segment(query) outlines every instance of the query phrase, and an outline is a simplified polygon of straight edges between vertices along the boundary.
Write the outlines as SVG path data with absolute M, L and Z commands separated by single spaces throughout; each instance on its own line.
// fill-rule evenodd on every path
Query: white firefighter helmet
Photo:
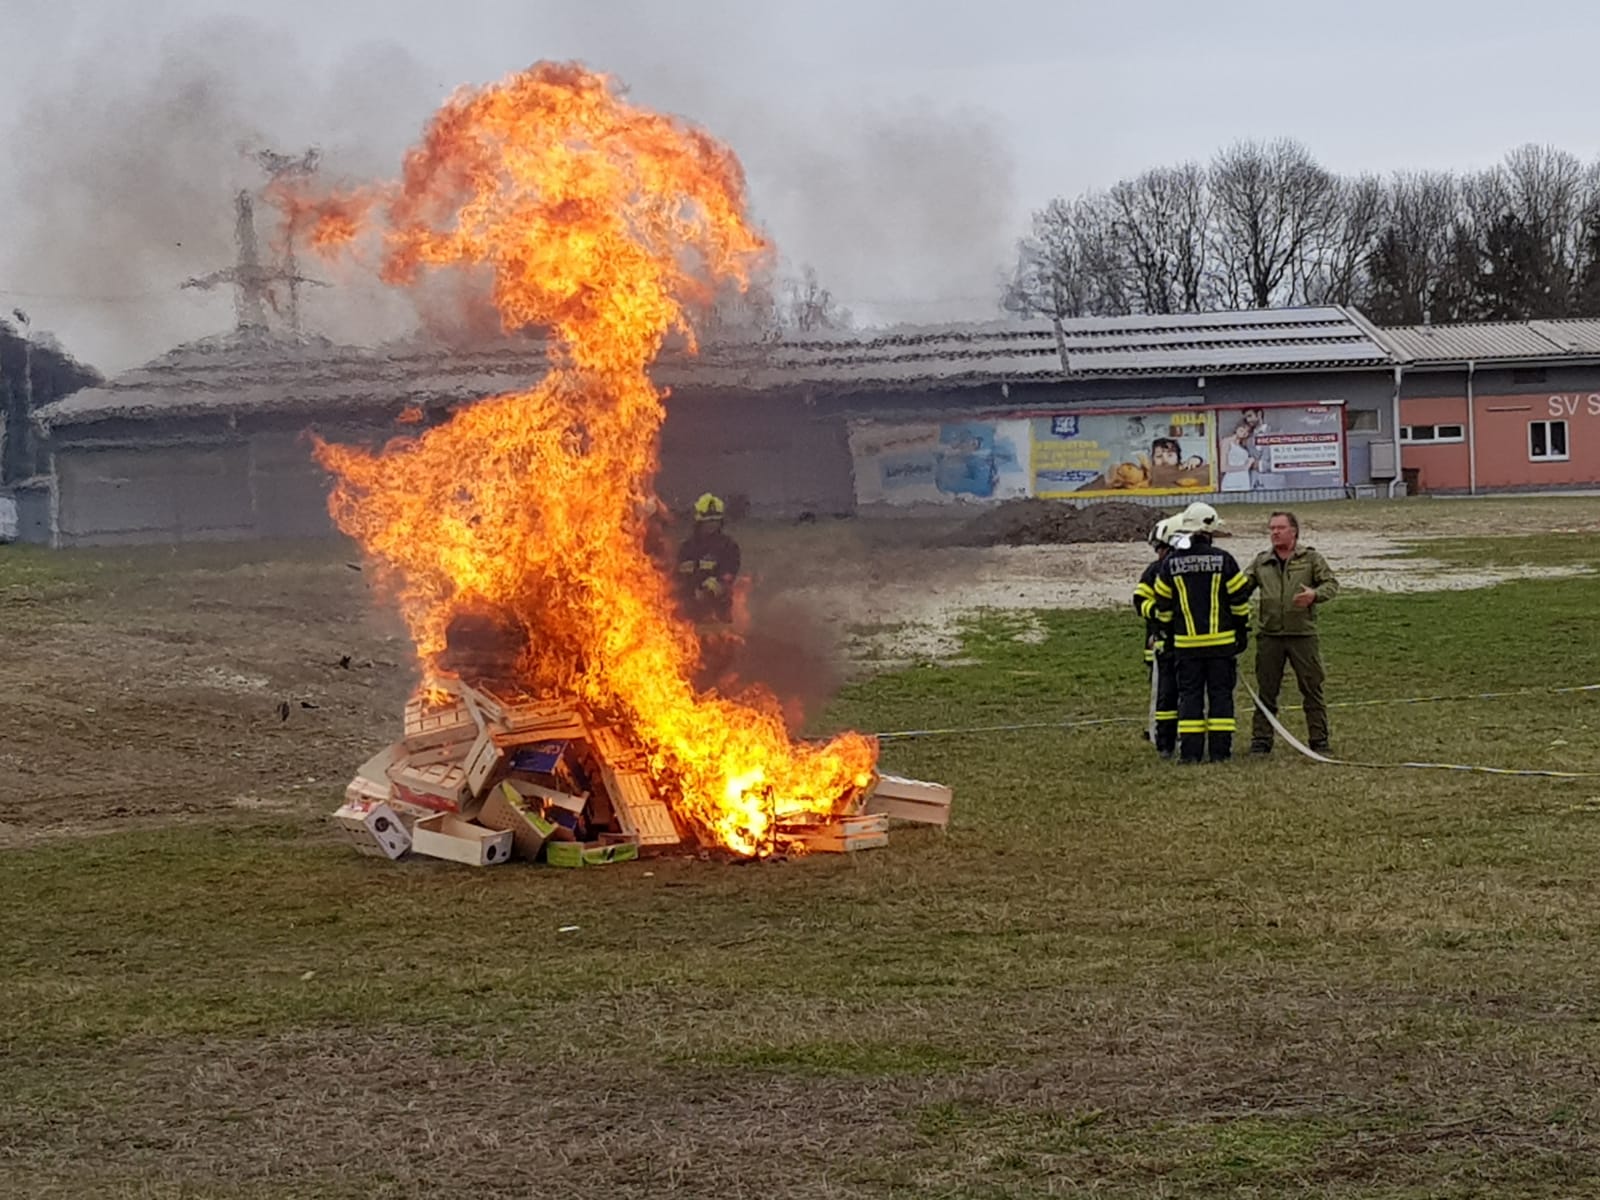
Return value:
M 1148 540 L 1152 547 L 1161 548 L 1169 545 L 1173 531 L 1172 527 L 1175 517 L 1164 517 L 1155 524 L 1149 535 Z
M 1191 504 L 1176 517 L 1173 532 L 1180 532 L 1190 534 L 1210 534 L 1218 532 L 1226 528 L 1214 507 L 1203 502 L 1196 502 Z

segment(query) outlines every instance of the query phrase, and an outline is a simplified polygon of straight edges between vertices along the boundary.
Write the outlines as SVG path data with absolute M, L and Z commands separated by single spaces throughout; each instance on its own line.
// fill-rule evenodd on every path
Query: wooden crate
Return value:
M 858 851 L 881 848 L 888 844 L 888 817 L 881 814 L 861 814 L 835 818 L 823 824 L 811 826 L 782 825 L 779 831 L 779 840 L 798 844 L 809 852 L 853 853 Z
M 944 785 L 889 775 L 879 775 L 868 794 L 864 806 L 866 813 L 884 815 L 895 819 L 944 827 L 948 825 L 953 797 L 952 789 Z
M 397 743 L 386 748 L 363 763 L 346 789 L 345 798 L 347 802 L 356 803 L 365 801 L 386 802 L 392 797 L 392 789 L 389 772 L 393 767 L 404 762 L 406 755 L 405 746 Z
M 405 800 L 438 810 L 449 811 L 458 810 L 472 798 L 465 770 L 458 764 L 437 764 L 423 767 L 399 766 L 390 770 L 390 778 Z
M 484 689 L 478 689 L 485 705 L 482 710 L 502 745 L 518 745 L 547 740 L 571 740 L 586 737 L 586 727 L 578 712 L 571 705 L 558 701 L 546 701 L 527 699 L 508 700 Z
M 602 762 L 602 778 L 611 801 L 614 821 L 622 833 L 636 839 L 641 846 L 663 846 L 680 844 L 682 838 L 668 806 L 656 797 L 646 776 L 637 772 L 616 769 Z
M 642 748 L 626 736 L 615 726 L 594 726 L 588 730 L 588 740 L 595 754 L 602 763 L 617 769 L 641 772 L 646 768 L 647 760 Z
M 431 706 L 422 696 L 411 698 L 406 705 L 404 719 L 404 745 L 407 750 L 418 751 L 441 745 L 471 740 L 480 730 L 469 705 L 459 698 L 443 706 Z
M 462 740 L 453 742 L 444 742 L 417 750 L 407 750 L 406 755 L 407 765 L 418 767 L 452 763 L 459 764 L 465 759 L 473 747 L 477 730 L 476 726 L 469 726 L 467 732 L 469 736 Z
M 502 750 L 488 732 L 482 732 L 471 746 L 466 757 L 461 764 L 470 797 L 482 796 L 502 760 Z

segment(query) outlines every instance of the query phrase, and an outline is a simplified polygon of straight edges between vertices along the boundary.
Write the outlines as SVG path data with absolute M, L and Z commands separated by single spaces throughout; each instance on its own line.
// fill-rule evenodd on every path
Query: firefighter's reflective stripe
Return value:
M 1180 608 L 1184 618 L 1184 624 L 1188 635 L 1193 636 L 1197 632 L 1187 586 L 1185 580 L 1181 577 L 1174 579 L 1174 585 Z M 1184 644 L 1184 634 L 1179 633 L 1175 642 L 1180 646 Z
M 1206 619 L 1210 629 L 1201 630 L 1197 625 L 1186 578 L 1180 575 L 1174 579 L 1173 586 L 1183 617 L 1183 628 L 1174 634 L 1173 643 L 1177 649 L 1192 649 L 1230 646 L 1236 639 L 1232 629 L 1224 630 L 1220 628 L 1220 605 L 1217 599 L 1220 589 L 1220 575 L 1210 575 L 1209 611 L 1202 614 Z M 1169 610 L 1158 615 L 1164 620 L 1170 620 L 1172 615 Z
M 1204 718 L 1185 720 L 1178 720 L 1178 732 L 1180 736 L 1187 734 L 1202 734 L 1207 732 L 1208 721 Z
M 719 565 L 717 560 L 713 559 L 700 559 L 698 562 L 698 569 L 704 571 L 715 571 Z
M 681 573 L 688 574 L 694 573 L 696 566 L 694 560 L 686 560 L 679 563 L 677 570 Z
M 1242 591 L 1247 591 L 1246 600 L 1229 605 L 1229 612 L 1236 617 L 1248 618 L 1250 611 L 1248 592 L 1250 585 L 1250 579 L 1241 571 L 1227 582 L 1227 590 L 1230 598 L 1236 596 Z
M 1232 630 L 1213 634 L 1209 633 L 1192 635 L 1175 634 L 1173 641 L 1176 649 L 1195 649 L 1231 646 L 1235 644 L 1236 636 Z
M 1226 732 L 1231 733 L 1236 731 L 1236 722 L 1233 717 L 1225 718 L 1208 718 L 1202 723 L 1208 732 Z
M 1177 720 L 1178 714 L 1176 709 L 1170 710 L 1158 710 L 1153 714 L 1156 721 L 1171 720 Z
M 1164 638 L 1164 632 L 1157 617 L 1156 606 L 1157 597 L 1153 585 L 1160 568 L 1160 560 L 1154 560 L 1146 567 L 1132 593 L 1132 604 L 1136 614 L 1145 621 L 1145 643 L 1143 651 L 1143 660 L 1147 665 L 1155 662 L 1156 654 L 1151 642 Z
M 1173 650 L 1212 654 L 1235 647 L 1237 630 L 1246 627 L 1249 613 L 1248 599 L 1253 585 L 1228 554 L 1205 547 L 1191 554 L 1181 551 L 1165 559 L 1153 585 L 1156 596 L 1155 621 L 1171 624 Z

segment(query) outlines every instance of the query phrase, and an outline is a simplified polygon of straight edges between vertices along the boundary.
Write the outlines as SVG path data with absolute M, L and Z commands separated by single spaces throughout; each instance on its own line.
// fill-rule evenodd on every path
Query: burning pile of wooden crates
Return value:
M 642 751 L 624 731 L 560 702 L 504 698 L 487 689 L 448 679 L 436 684 L 434 697 L 417 696 L 406 706 L 403 738 L 365 763 L 346 789 L 345 802 L 333 815 L 335 823 L 359 851 L 393 859 L 412 853 L 479 866 L 497 865 L 516 858 L 570 868 L 600 865 L 661 853 L 699 850 L 692 832 L 682 826 L 652 788 Z M 890 819 L 947 826 L 952 794 L 946 786 L 879 774 L 843 814 L 776 824 L 769 853 L 854 852 L 886 846 Z

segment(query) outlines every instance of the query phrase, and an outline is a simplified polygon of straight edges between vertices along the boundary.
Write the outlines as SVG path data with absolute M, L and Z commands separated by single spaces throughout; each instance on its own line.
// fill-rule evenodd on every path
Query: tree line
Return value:
M 20 310 L 16 325 L 0 317 L 0 449 L 0 482 L 11 483 L 36 473 L 44 463 L 28 427 L 29 413 L 82 387 L 102 382 L 100 374 L 69 355 L 49 333 L 40 333 L 27 337 Z M 6 431 L 23 430 L 21 436 L 9 436 Z
M 1073 199 L 1057 198 L 1035 214 L 1002 303 L 1011 312 L 1032 316 L 1068 317 L 1174 313 L 1332 303 L 1352 305 L 1381 325 L 1600 315 L 1600 162 L 1588 164 L 1560 149 L 1530 145 L 1513 150 L 1496 166 L 1476 172 L 1402 172 L 1389 176 L 1339 176 L 1323 168 L 1299 142 L 1287 140 L 1234 143 L 1209 161 L 1156 169 Z

